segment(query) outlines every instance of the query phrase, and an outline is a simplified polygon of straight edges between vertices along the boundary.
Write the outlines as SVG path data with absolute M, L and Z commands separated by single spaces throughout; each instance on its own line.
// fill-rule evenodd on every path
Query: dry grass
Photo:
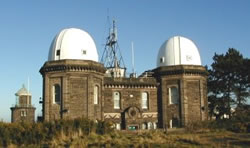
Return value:
M 189 133 L 185 131 L 179 132 L 167 133 L 167 134 L 162 131 L 152 131 L 130 132 L 116 131 L 111 134 L 102 135 L 98 135 L 94 133 L 90 134 L 89 136 L 69 137 L 62 139 L 58 139 L 49 144 L 52 147 L 73 147 L 71 148 L 78 147 L 91 147 L 95 148 L 102 147 L 123 148 L 131 147 L 138 148 L 151 148 L 158 147 L 156 148 L 176 147 L 180 148 L 185 147 L 245 147 L 250 147 L 250 133 L 236 133 L 225 131 L 209 131 L 205 132 Z
M 93 133 L 87 136 L 79 133 L 73 134 L 67 136 L 63 133 L 53 140 L 46 144 L 40 145 L 34 145 L 24 146 L 29 148 L 38 147 L 52 147 L 58 148 L 58 147 L 82 148 L 86 147 L 97 148 L 101 147 L 110 148 L 128 148 L 126 147 L 135 148 L 162 148 L 175 147 L 179 148 L 194 147 L 217 147 L 250 147 L 250 133 L 235 133 L 227 131 L 218 131 L 194 132 L 180 131 L 176 132 L 166 133 L 162 131 L 145 131 L 135 132 L 119 131 L 115 131 L 110 134 L 100 135 Z M 18 147 L 14 145 L 8 146 L 12 148 Z
M 192 125 L 184 129 L 168 130 L 167 133 L 161 130 L 130 131 L 120 131 L 106 132 L 102 134 L 98 133 L 93 130 L 87 134 L 83 132 L 80 128 L 69 131 L 65 130 L 59 130 L 53 134 L 52 138 L 50 139 L 40 141 L 41 145 L 29 143 L 20 145 L 15 145 L 15 143 L 11 143 L 7 146 L 10 148 L 25 147 L 31 148 L 42 147 L 61 148 L 59 147 L 82 148 L 88 147 L 97 148 L 101 147 L 110 148 L 147 148 L 162 148 L 175 147 L 179 148 L 186 147 L 223 147 L 250 147 L 250 133 L 238 133 L 227 131 L 226 129 L 214 128 L 208 128 L 205 126 L 196 126 Z

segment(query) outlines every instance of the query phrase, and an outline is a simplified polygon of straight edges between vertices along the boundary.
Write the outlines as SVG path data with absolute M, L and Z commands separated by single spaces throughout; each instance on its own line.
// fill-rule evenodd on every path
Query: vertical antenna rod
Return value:
M 132 73 L 135 73 L 135 69 L 134 58 L 134 50 L 133 41 L 131 42 L 132 52 Z
M 29 86 L 30 88 L 29 84 L 30 86 L 29 75 L 28 78 L 28 83 L 27 88 L 28 86 L 27 90 L 28 88 L 28 94 L 29 92 Z

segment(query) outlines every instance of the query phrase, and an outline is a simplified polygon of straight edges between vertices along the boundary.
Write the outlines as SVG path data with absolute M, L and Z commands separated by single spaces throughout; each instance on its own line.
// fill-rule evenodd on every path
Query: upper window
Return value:
M 59 104 L 61 103 L 61 89 L 59 84 L 55 84 L 53 87 L 53 102 Z
M 142 98 L 142 109 L 148 109 L 148 103 L 149 105 L 148 100 L 148 93 L 146 92 L 142 92 L 142 96 L 141 94 Z
M 160 63 L 164 63 L 165 59 L 166 58 L 162 57 L 160 59 Z
M 86 50 L 82 50 L 82 54 L 86 55 L 87 53 L 87 51 Z
M 96 84 L 94 87 L 94 104 L 98 104 L 99 92 L 99 88 Z
M 27 112 L 25 111 L 21 111 L 21 117 L 26 117 L 27 116 Z
M 178 104 L 179 102 L 179 95 L 177 87 L 170 87 L 169 90 L 169 104 Z
M 120 109 L 120 93 L 118 92 L 114 92 L 113 95 L 114 105 L 114 109 Z
M 56 55 L 59 56 L 60 54 L 60 50 L 56 50 Z

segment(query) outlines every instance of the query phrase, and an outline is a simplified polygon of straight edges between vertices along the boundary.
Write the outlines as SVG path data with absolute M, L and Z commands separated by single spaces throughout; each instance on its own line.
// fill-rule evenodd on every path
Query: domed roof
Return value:
M 179 36 L 175 36 L 171 38 L 163 43 L 159 50 L 157 60 L 157 67 L 163 66 L 180 65 L 201 65 L 201 60 L 198 48 L 197 47 L 194 42 L 187 38 Z
M 31 96 L 31 95 L 25 87 L 24 84 L 21 89 L 19 89 L 17 93 L 14 94 L 17 96 Z
M 98 62 L 98 54 L 95 43 L 91 36 L 86 32 L 80 29 L 72 28 L 68 28 L 70 29 L 65 29 L 60 32 L 54 39 L 51 44 L 49 53 L 48 57 L 48 61 L 60 60 L 67 59 L 88 60 L 90 60 Z

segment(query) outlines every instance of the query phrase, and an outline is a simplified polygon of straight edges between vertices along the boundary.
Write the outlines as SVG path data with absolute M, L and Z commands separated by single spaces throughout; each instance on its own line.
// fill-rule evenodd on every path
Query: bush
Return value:
M 83 118 L 76 118 L 78 119 L 70 120 L 58 120 L 53 122 L 33 123 L 28 123 L 24 122 L 18 123 L 6 123 L 0 122 L 0 146 L 6 147 L 11 144 L 17 145 L 18 146 L 34 144 L 40 145 L 49 142 L 54 139 L 55 139 L 63 133 L 67 136 L 74 135 L 72 134 L 78 133 L 78 135 L 82 134 L 83 135 L 88 135 L 91 133 L 103 134 L 112 132 L 113 130 L 110 123 L 106 122 L 100 121 L 96 123 L 90 120 Z
M 102 121 L 98 121 L 97 124 L 96 133 L 99 134 L 103 135 L 104 134 L 108 134 L 113 132 L 114 130 L 113 126 L 112 128 L 112 123 L 110 122 Z

